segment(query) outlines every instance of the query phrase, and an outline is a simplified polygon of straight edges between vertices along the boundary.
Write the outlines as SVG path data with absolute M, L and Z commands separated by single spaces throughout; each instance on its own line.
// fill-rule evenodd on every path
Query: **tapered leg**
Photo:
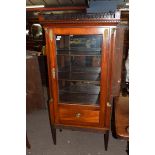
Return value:
M 31 147 L 31 146 L 28 139 L 27 134 L 26 135 L 26 145 L 29 150 Z
M 56 129 L 54 125 L 52 123 L 50 111 L 50 104 L 48 104 L 48 109 L 49 119 L 51 130 L 53 141 L 54 145 L 56 145 Z
M 50 113 L 49 111 L 49 119 L 51 130 L 53 141 L 53 142 L 56 146 L 56 129 L 54 125 L 52 123 Z
M 127 141 L 127 150 L 126 148 L 127 155 L 129 155 L 129 141 Z
M 53 141 L 54 145 L 56 145 L 56 128 L 52 126 L 51 125 L 51 129 Z
M 104 143 L 105 149 L 107 152 L 109 138 L 109 131 L 107 131 L 104 135 Z
M 51 117 L 49 115 L 49 118 L 51 130 L 53 141 L 53 142 L 56 146 L 56 129 L 54 125 L 53 125 L 51 121 Z

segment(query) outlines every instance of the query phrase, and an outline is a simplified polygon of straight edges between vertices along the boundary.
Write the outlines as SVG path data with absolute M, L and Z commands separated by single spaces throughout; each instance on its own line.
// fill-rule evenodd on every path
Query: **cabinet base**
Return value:
M 61 133 L 63 128 L 64 129 L 75 130 L 75 131 L 77 130 L 82 131 L 95 132 L 104 133 L 104 145 L 106 152 L 108 148 L 109 136 L 109 129 L 103 128 L 90 128 L 86 127 L 88 128 L 83 128 L 79 126 L 79 127 L 68 126 L 64 125 L 66 126 L 62 125 L 57 125 L 53 126 L 52 124 L 51 129 L 52 134 L 53 142 L 56 146 L 56 128 L 60 130 Z

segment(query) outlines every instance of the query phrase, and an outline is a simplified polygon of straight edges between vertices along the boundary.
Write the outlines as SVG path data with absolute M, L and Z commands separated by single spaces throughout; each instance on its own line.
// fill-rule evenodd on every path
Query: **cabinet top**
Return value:
M 110 25 L 114 26 L 118 24 L 120 21 L 120 19 L 116 18 L 114 13 L 109 14 L 111 13 L 82 13 L 78 14 L 72 13 L 74 14 L 42 14 L 39 16 L 39 20 L 41 24 L 55 25 L 58 24 L 65 24 L 88 25 Z

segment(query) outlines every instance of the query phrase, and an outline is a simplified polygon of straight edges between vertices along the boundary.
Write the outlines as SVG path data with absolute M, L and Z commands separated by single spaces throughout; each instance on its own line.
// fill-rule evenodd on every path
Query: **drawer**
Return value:
M 83 125 L 89 126 L 90 125 L 98 125 L 99 123 L 99 110 L 91 110 L 75 108 L 66 108 L 68 107 L 64 108 L 65 107 L 61 108 L 63 107 L 59 108 L 59 122 L 65 124 Z

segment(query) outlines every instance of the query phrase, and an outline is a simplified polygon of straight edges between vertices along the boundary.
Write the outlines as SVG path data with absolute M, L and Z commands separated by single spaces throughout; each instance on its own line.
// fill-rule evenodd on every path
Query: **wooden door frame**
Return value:
M 109 47 L 109 43 L 110 27 L 108 26 L 102 26 L 98 27 L 90 26 L 80 27 L 75 27 L 69 26 L 71 27 L 50 27 L 44 28 L 48 30 L 47 34 L 46 32 L 47 43 L 46 41 L 48 48 L 47 46 L 47 51 L 49 66 L 48 64 L 49 80 L 50 81 L 49 83 L 52 89 L 50 90 L 50 94 L 53 98 L 52 108 L 52 116 L 54 116 L 54 118 L 53 122 L 58 123 L 59 123 L 58 115 L 58 78 L 56 73 L 56 75 L 55 79 L 52 78 L 51 73 L 52 68 L 55 68 L 55 72 L 57 73 L 57 69 L 56 58 L 56 47 L 55 36 L 58 35 L 71 35 L 69 34 L 78 35 L 101 34 L 103 38 L 102 45 L 101 64 L 101 84 L 100 89 L 101 87 L 100 96 L 100 118 L 99 127 L 106 127 L 107 124 L 105 119 L 107 114 L 106 110 L 107 110 L 108 95 L 109 87 L 108 89 L 109 83 L 108 79 L 109 65 L 109 51 L 110 53 Z

